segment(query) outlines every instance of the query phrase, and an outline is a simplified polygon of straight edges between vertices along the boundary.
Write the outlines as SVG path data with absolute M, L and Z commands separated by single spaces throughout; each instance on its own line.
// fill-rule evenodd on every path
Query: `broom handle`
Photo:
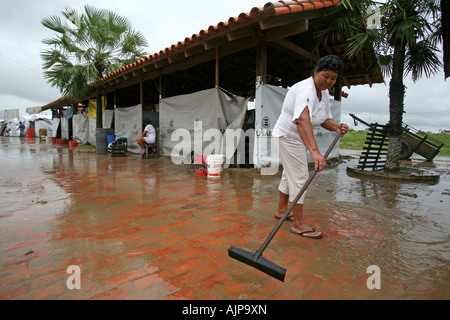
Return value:
M 299 193 L 289 207 L 284 215 L 280 220 L 271 233 L 260 249 L 255 253 L 261 255 L 264 250 L 265 250 L 281 227 L 287 218 L 289 214 L 300 199 L 313 180 L 317 174 L 319 170 L 315 170 L 313 174 L 309 178 L 302 188 Z M 332 144 L 324 156 L 326 160 L 330 154 L 342 135 L 342 130 L 336 137 Z

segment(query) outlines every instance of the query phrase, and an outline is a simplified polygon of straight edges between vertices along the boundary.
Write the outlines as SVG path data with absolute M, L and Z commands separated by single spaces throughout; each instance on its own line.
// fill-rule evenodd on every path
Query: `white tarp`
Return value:
M 80 142 L 83 144 L 88 144 L 96 146 L 96 119 L 90 119 L 87 115 L 81 114 L 76 114 L 72 116 L 73 126 L 73 140 Z M 103 128 L 111 128 L 114 116 L 114 110 L 106 110 L 103 114 Z
M 190 163 L 190 152 L 200 155 L 222 154 L 226 156 L 228 164 L 234 154 L 243 124 L 247 106 L 247 100 L 238 96 L 231 97 L 218 87 L 191 94 L 162 99 L 160 103 L 160 120 L 161 154 L 166 156 L 178 157 Z M 226 132 L 239 133 L 236 137 L 227 138 Z
M 117 138 L 124 137 L 128 139 L 128 152 L 139 153 L 140 149 L 136 141 L 136 137 L 142 135 L 143 117 L 142 107 L 139 103 L 139 105 L 133 107 L 123 108 L 117 108 L 115 112 L 115 134 Z
M 112 128 L 113 121 L 114 117 L 114 110 L 105 110 L 105 111 L 102 116 L 103 128 L 108 129 Z
M 13 119 L 6 122 L 6 127 L 3 133 L 5 136 L 18 137 L 20 136 L 19 121 L 18 117 L 17 119 Z M 26 136 L 26 133 L 27 135 L 26 128 L 24 133 Z
M 64 139 L 69 139 L 69 132 L 68 119 L 64 118 L 61 118 L 61 138 Z
M 38 114 L 42 112 L 42 107 L 30 107 L 26 109 L 26 111 L 27 113 L 32 115 L 33 114 Z
M 11 120 L 15 119 L 19 119 L 20 116 L 19 113 L 20 112 L 19 109 L 8 109 L 10 110 L 6 110 L 6 120 L 10 121 Z
M 35 136 L 38 136 L 41 129 L 43 129 L 47 130 L 47 136 L 52 136 L 52 120 L 50 119 L 41 119 L 43 118 L 35 120 L 35 127 L 34 132 L 35 130 Z
M 256 168 L 268 168 L 277 171 L 280 162 L 278 154 L 272 138 L 272 131 L 281 113 L 283 103 L 288 90 L 286 89 L 269 85 L 259 85 L 256 92 L 255 111 L 256 115 L 255 124 L 255 133 L 256 137 L 255 141 L 254 162 Z M 334 139 L 336 134 L 321 128 L 315 137 L 322 155 L 326 152 Z M 341 114 L 341 104 L 339 101 L 331 100 L 333 117 L 335 121 L 340 122 Z M 339 143 L 330 155 L 329 159 L 337 158 L 339 155 Z M 308 153 L 308 161 L 312 161 Z
M 87 143 L 89 139 L 89 119 L 86 115 L 81 114 L 77 114 L 72 117 L 73 124 L 73 140 L 80 142 L 83 144 Z

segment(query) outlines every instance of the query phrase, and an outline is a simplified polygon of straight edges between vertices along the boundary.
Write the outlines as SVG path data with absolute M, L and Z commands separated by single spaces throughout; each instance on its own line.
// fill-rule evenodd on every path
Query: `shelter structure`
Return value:
M 370 85 L 384 82 L 381 72 L 375 61 L 372 48 L 367 48 L 360 54 L 352 58 L 345 56 L 347 38 L 341 35 L 337 35 L 326 41 L 318 37 L 319 32 L 335 20 L 333 7 L 337 6 L 342 0 L 298 0 L 290 1 L 269 2 L 262 7 L 255 7 L 248 12 L 211 26 L 161 51 L 122 68 L 100 79 L 96 84 L 102 95 L 107 97 L 107 109 L 118 109 L 138 106 L 151 117 L 156 117 L 159 127 L 159 117 L 157 113 L 164 104 L 164 99 L 194 94 L 221 87 L 220 92 L 233 93 L 229 96 L 257 99 L 256 112 L 260 116 L 265 116 L 257 111 L 273 107 L 263 100 L 266 94 L 261 94 L 258 99 L 258 88 L 268 85 L 278 88 L 287 88 L 300 81 L 309 77 L 317 61 L 324 55 L 333 54 L 341 57 L 345 65 L 345 72 L 341 81 L 337 83 L 333 93 L 336 101 L 341 101 L 342 86 Z M 42 110 L 57 109 L 77 102 L 63 97 L 41 108 Z M 257 116 L 255 122 L 261 124 L 265 130 L 271 130 L 268 121 Z M 168 139 L 161 130 L 162 143 Z M 246 119 L 241 121 L 244 128 L 248 122 L 248 114 Z M 226 126 L 217 129 L 223 130 Z

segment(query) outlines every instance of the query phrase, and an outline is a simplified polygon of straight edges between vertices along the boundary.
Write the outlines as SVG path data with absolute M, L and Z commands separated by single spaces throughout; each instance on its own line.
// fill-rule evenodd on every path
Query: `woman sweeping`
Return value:
M 349 127 L 344 124 L 335 122 L 332 117 L 330 98 L 328 90 L 334 86 L 337 80 L 343 74 L 344 66 L 340 58 L 336 56 L 325 56 L 320 60 L 315 68 L 311 77 L 294 85 L 287 93 L 281 113 L 273 132 L 284 170 L 279 188 L 280 193 L 278 209 L 275 215 L 275 219 L 280 219 L 287 210 L 289 202 L 293 201 L 309 177 L 307 158 L 307 151 L 309 151 L 315 166 L 315 170 L 322 171 L 326 166 L 326 160 L 319 150 L 315 137 L 315 135 L 321 126 L 330 131 L 347 133 Z M 291 233 L 304 237 L 314 239 L 322 239 L 324 235 L 305 223 L 303 213 L 304 194 L 293 208 L 293 216 L 288 217 L 288 221 L 293 221 Z

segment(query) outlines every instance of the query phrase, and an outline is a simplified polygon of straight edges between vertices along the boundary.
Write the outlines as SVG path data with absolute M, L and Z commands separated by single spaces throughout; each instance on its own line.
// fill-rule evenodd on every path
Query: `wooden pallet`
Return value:
M 361 154 L 357 168 L 363 170 L 370 170 L 375 171 L 384 169 L 386 163 L 386 159 L 389 143 L 389 139 L 387 135 L 387 127 L 383 125 L 376 124 L 372 124 L 369 128 L 366 138 L 364 150 Z

